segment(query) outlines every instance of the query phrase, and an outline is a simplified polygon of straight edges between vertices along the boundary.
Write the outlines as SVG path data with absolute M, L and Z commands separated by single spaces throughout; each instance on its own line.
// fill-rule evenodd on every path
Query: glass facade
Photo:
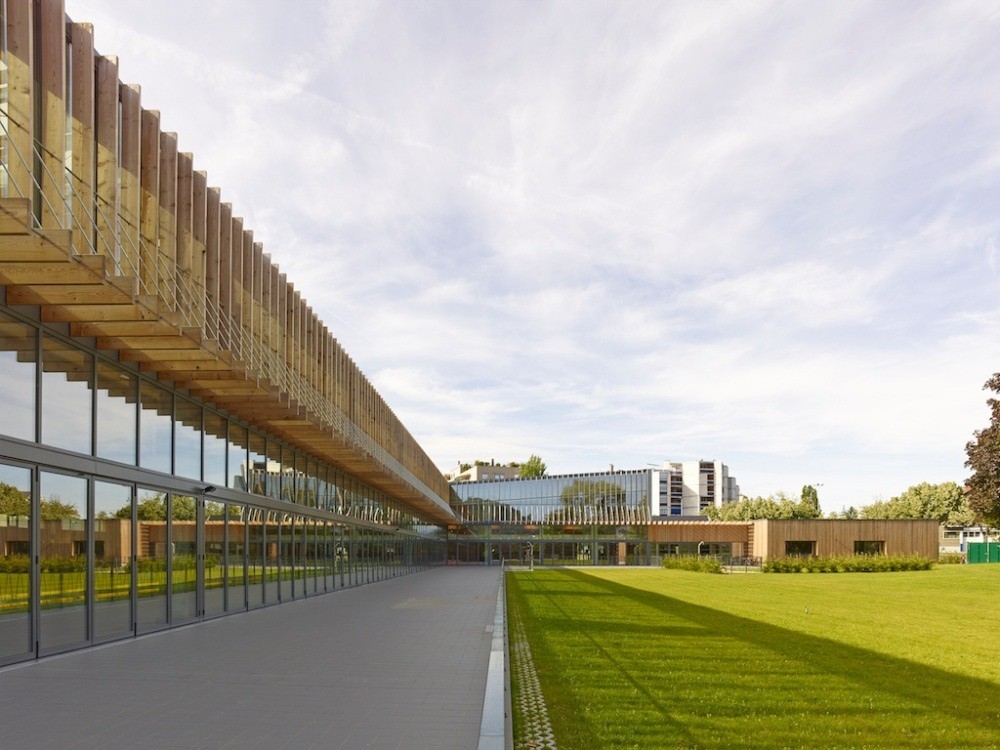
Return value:
M 649 564 L 650 552 L 646 529 L 649 519 L 651 472 L 644 470 L 628 470 L 541 477 L 537 478 L 460 482 L 451 485 L 459 499 L 456 509 L 472 535 L 454 539 L 449 548 L 449 559 L 457 563 L 493 564 L 505 559 L 523 563 L 591 565 Z
M 446 539 L 401 503 L 326 462 L 180 392 L 133 367 L 47 327 L 29 315 L 0 307 L 0 493 L 0 665 L 392 577 L 446 562 Z

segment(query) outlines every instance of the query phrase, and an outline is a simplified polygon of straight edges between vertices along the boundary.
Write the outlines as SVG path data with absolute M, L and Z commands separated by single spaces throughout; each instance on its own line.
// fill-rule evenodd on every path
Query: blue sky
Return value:
M 475 457 L 506 461 L 541 454 L 553 474 L 705 457 L 725 460 L 746 495 L 765 495 L 817 483 L 824 511 L 891 497 L 914 483 L 964 480 L 964 444 L 989 420 L 981 384 L 1000 367 L 1000 7 L 994 2 L 324 2 L 65 0 L 71 18 L 94 23 L 98 51 L 120 57 L 122 79 L 142 85 L 142 99 L 234 207 L 443 471 Z

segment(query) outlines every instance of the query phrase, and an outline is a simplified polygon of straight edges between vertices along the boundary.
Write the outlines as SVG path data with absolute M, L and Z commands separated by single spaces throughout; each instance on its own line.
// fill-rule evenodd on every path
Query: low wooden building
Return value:
M 656 544 L 657 554 L 726 554 L 735 557 L 756 557 L 768 559 L 792 556 L 828 557 L 859 554 L 898 555 L 917 555 L 937 560 L 939 524 L 936 520 L 912 519 L 901 520 L 847 519 L 803 519 L 791 520 L 761 519 L 744 522 L 678 521 L 652 521 L 649 526 L 649 541 Z

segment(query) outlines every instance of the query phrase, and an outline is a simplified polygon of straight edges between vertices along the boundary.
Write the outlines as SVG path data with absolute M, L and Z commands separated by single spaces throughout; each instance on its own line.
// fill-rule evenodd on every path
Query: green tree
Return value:
M 547 468 L 540 456 L 533 454 L 525 462 L 520 465 L 519 474 L 520 478 L 535 478 L 544 476 Z
M 52 495 L 47 499 L 43 498 L 41 501 L 41 519 L 46 520 L 74 519 L 79 518 L 79 512 L 77 508 L 74 504 L 62 502 L 60 496 L 56 495 Z
M 800 501 L 802 512 L 807 512 L 811 509 L 816 514 L 811 517 L 818 518 L 821 514 L 817 489 L 812 485 L 804 485 L 801 491 Z
M 966 481 L 968 505 L 978 522 L 1000 527 L 1000 400 L 991 397 L 986 400 L 991 412 L 990 426 L 974 432 L 974 439 L 966 444 L 967 459 L 964 466 L 972 470 L 972 475 Z M 1000 373 L 995 373 L 985 382 L 984 389 L 1000 395 Z
M 12 516 L 30 516 L 31 508 L 30 494 L 21 491 L 11 485 L 4 483 L 0 483 L 0 514 Z
M 811 501 L 796 500 L 783 492 L 779 492 L 769 497 L 742 498 L 737 502 L 724 504 L 720 507 L 710 506 L 702 512 L 711 520 L 730 521 L 745 521 L 759 519 L 798 519 L 819 518 L 818 506 Z
M 860 517 L 868 519 L 933 519 L 949 525 L 965 526 L 973 523 L 974 515 L 963 489 L 954 482 L 932 484 L 924 482 L 910 487 L 899 495 L 888 500 L 879 500 L 860 509 Z

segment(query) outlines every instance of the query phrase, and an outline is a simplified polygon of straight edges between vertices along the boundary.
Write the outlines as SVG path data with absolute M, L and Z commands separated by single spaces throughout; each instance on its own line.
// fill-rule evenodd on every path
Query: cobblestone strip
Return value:
M 512 662 L 518 678 L 519 692 L 517 700 L 518 713 L 520 717 L 519 728 L 514 744 L 515 750 L 557 750 L 556 743 L 524 628 L 520 619 L 516 618 L 512 647 Z

